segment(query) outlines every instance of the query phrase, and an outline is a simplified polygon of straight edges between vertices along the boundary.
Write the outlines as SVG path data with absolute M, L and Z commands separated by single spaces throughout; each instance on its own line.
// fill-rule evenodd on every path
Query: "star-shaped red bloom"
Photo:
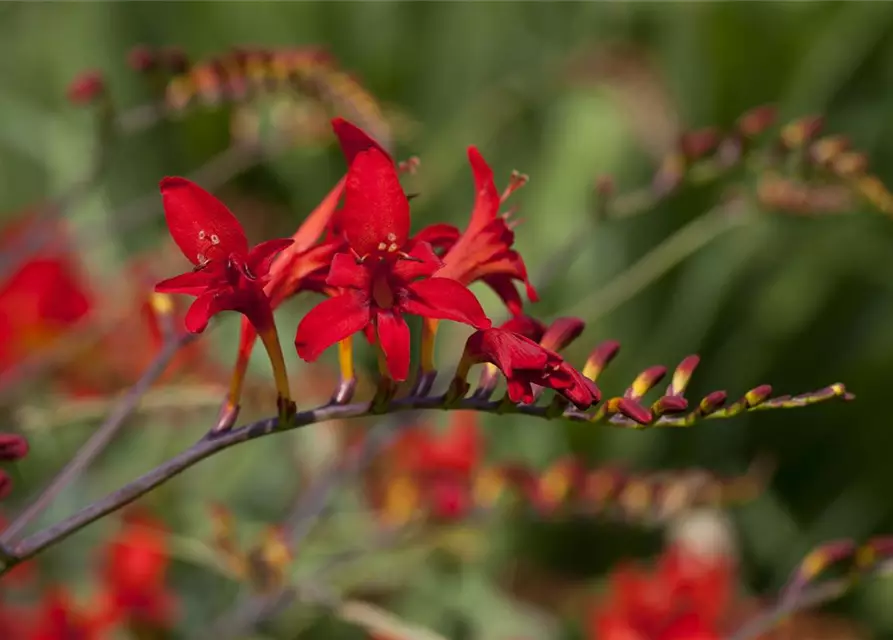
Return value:
M 493 328 L 476 332 L 469 337 L 456 377 L 464 380 L 471 365 L 481 363 L 491 363 L 497 366 L 506 378 L 509 398 L 513 402 L 532 402 L 535 398 L 533 386 L 536 385 L 553 389 L 581 409 L 585 409 L 600 400 L 600 392 L 596 384 L 570 365 L 559 355 L 524 336 L 502 328 Z
M 482 329 L 492 325 L 474 295 L 461 282 L 445 277 L 430 277 L 443 265 L 429 243 L 409 239 L 410 221 L 409 202 L 400 184 L 394 163 L 388 154 L 361 130 L 342 119 L 334 119 L 333 125 L 349 165 L 343 207 L 337 221 L 348 243 L 350 252 L 337 254 L 334 258 L 326 283 L 344 292 L 319 304 L 306 315 L 298 327 L 295 343 L 300 358 L 313 362 L 328 347 L 360 331 L 374 328 L 376 340 L 385 358 L 389 375 L 393 380 L 400 381 L 407 379 L 410 361 L 409 330 L 403 315 L 414 314 L 429 318 L 456 320 Z
M 226 206 L 208 192 L 185 178 L 169 177 L 162 180 L 160 184 L 168 227 L 172 237 L 183 253 L 196 267 L 193 271 L 158 283 L 155 288 L 157 292 L 189 294 L 197 297 L 185 316 L 185 325 L 190 332 L 201 333 L 206 328 L 210 318 L 221 311 L 234 310 L 244 314 L 259 331 L 269 330 L 273 325 L 272 312 L 263 288 L 273 259 L 278 253 L 292 244 L 292 239 L 277 239 L 264 242 L 250 249 L 242 226 Z
M 460 235 L 455 231 L 456 239 L 451 243 L 442 225 L 437 225 L 419 235 L 423 239 L 428 239 L 448 248 L 443 258 L 444 264 L 436 276 L 453 278 L 467 285 L 480 280 L 488 284 L 503 300 L 511 312 L 516 315 L 522 312 L 523 302 L 514 285 L 514 281 L 521 281 L 525 285 L 528 298 L 533 302 L 537 301 L 537 295 L 528 278 L 526 267 L 520 255 L 511 248 L 514 241 L 514 234 L 505 218 L 498 214 L 502 199 L 494 183 L 493 172 L 477 149 L 472 145 L 468 150 L 468 156 L 474 177 L 476 197 L 468 228 Z

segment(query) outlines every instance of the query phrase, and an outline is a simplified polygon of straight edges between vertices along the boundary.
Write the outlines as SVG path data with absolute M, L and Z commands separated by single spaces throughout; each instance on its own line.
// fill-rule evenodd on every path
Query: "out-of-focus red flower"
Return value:
M 725 636 L 726 624 L 733 602 L 736 571 L 732 560 L 725 555 L 699 553 L 681 544 L 668 547 L 652 572 L 637 566 L 625 565 L 616 570 L 611 580 L 610 592 L 606 598 L 592 613 L 589 623 L 590 638 L 600 640 L 714 640 Z
M 61 246 L 65 239 L 65 232 L 58 224 L 38 221 L 31 215 L 26 215 L 0 232 L 0 249 L 14 256 L 24 240 L 34 234 L 41 236 L 42 250 L 27 259 L 0 284 L 0 371 L 7 370 L 57 340 L 68 330 L 87 316 L 93 307 L 93 296 L 84 284 L 75 260 Z
M 468 148 L 468 156 L 474 177 L 476 197 L 469 224 L 465 231 L 451 243 L 439 224 L 430 233 L 443 238 L 442 246 L 449 247 L 443 258 L 444 266 L 435 274 L 440 277 L 452 278 L 467 285 L 480 280 L 488 284 L 503 300 L 513 315 L 522 313 L 523 302 L 514 285 L 514 281 L 520 281 L 525 285 L 528 298 L 533 302 L 537 302 L 537 295 L 528 278 L 526 267 L 520 255 L 511 248 L 514 241 L 514 234 L 505 218 L 498 214 L 502 199 L 494 183 L 493 172 L 477 149 L 473 146 Z M 417 238 L 426 239 L 424 230 Z
M 74 605 L 69 594 L 65 590 L 54 588 L 45 593 L 34 619 L 34 625 L 26 635 L 21 636 L 23 640 L 99 640 L 104 637 L 104 627 L 92 616 L 79 611 Z
M 512 402 L 532 402 L 534 398 L 533 384 L 553 389 L 581 409 L 585 409 L 600 400 L 600 391 L 593 381 L 587 378 L 569 364 L 559 355 L 524 336 L 502 328 L 494 328 L 475 332 L 468 338 L 456 378 L 464 380 L 471 366 L 480 363 L 491 363 L 497 366 L 506 378 L 508 387 L 508 395 Z
M 358 332 L 374 329 L 378 344 L 386 360 L 388 373 L 394 381 L 406 380 L 410 362 L 409 330 L 403 316 L 411 313 L 428 318 L 456 320 L 479 328 L 489 328 L 490 322 L 474 295 L 461 283 L 449 278 L 430 277 L 443 265 L 428 242 L 409 240 L 410 216 L 408 200 L 400 184 L 395 165 L 389 155 L 363 131 L 342 119 L 334 119 L 333 124 L 349 166 L 345 189 L 345 201 L 337 221 L 351 252 L 335 254 L 326 283 L 344 292 L 319 304 L 304 317 L 297 330 L 295 342 L 300 358 L 313 362 L 328 347 Z
M 172 237 L 183 253 L 196 267 L 192 271 L 156 284 L 156 291 L 166 293 L 180 293 L 197 296 L 185 317 L 185 323 L 188 330 L 196 334 L 204 331 L 211 317 L 222 311 L 234 310 L 245 315 L 261 333 L 273 327 L 272 313 L 269 301 L 263 290 L 273 260 L 278 253 L 293 243 L 291 238 L 265 241 L 249 249 L 248 242 L 240 223 L 224 204 L 199 186 L 182 177 L 169 177 L 162 180 L 160 185 L 168 227 Z
M 107 624 L 127 624 L 150 625 L 155 628 L 169 628 L 173 620 L 175 602 L 166 585 L 166 577 L 169 560 L 167 533 L 162 524 L 146 514 L 138 511 L 127 515 L 119 532 L 105 546 L 101 563 L 101 577 L 104 590 L 100 616 Z
M 384 520 L 394 525 L 403 524 L 419 509 L 424 509 L 437 521 L 449 521 L 465 517 L 473 505 L 473 482 L 482 456 L 483 444 L 476 412 L 457 411 L 451 414 L 451 421 L 446 432 L 439 434 L 424 425 L 413 427 L 401 435 L 388 454 L 382 457 L 378 478 L 373 478 L 372 499 Z

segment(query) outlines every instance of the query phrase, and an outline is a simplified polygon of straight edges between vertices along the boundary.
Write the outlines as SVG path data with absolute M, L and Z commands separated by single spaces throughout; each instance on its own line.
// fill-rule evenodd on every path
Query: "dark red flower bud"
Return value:
M 703 129 L 687 132 L 680 137 L 679 148 L 688 161 L 692 161 L 700 159 L 715 150 L 720 140 L 718 130 L 715 128 L 711 127 Z
M 0 434 L 0 460 L 7 461 L 13 461 L 18 460 L 26 456 L 29 450 L 28 443 L 24 437 L 16 434 Z
M 147 72 L 153 70 L 157 67 L 159 61 L 154 51 L 147 46 L 143 45 L 139 45 L 131 49 L 128 55 L 128 63 L 131 68 L 139 72 Z
M 190 66 L 189 59 L 183 49 L 178 47 L 167 47 L 161 50 L 159 57 L 159 61 L 162 66 L 172 73 L 177 74 L 186 72 Z
M 563 317 L 557 319 L 550 324 L 539 341 L 542 346 L 553 351 L 559 351 L 563 349 L 573 342 L 583 331 L 585 327 L 585 322 L 579 318 L 567 317 Z
M 68 100 L 74 104 L 79 105 L 85 105 L 94 102 L 105 90 L 105 82 L 100 71 L 89 71 L 81 74 L 75 78 L 69 86 L 67 93 Z
M 740 134 L 748 138 L 757 136 L 762 133 L 771 126 L 775 122 L 777 115 L 777 108 L 773 105 L 763 105 L 754 108 L 744 113 L 738 120 L 736 124 L 736 128 Z

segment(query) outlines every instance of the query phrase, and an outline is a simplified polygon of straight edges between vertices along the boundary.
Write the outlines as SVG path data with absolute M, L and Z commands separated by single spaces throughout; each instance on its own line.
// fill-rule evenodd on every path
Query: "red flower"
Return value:
M 482 440 L 475 411 L 453 411 L 448 430 L 442 434 L 436 434 L 423 425 L 404 432 L 381 462 L 384 476 L 375 483 L 373 500 L 389 522 L 402 525 L 418 507 L 423 506 L 438 520 L 452 520 L 465 516 L 473 504 L 472 487 L 473 479 L 482 455 Z
M 272 310 L 262 287 L 267 278 L 271 263 L 276 254 L 292 244 L 292 239 L 279 239 L 263 242 L 249 250 L 248 241 L 239 222 L 226 206 L 209 193 L 192 182 L 180 177 L 167 177 L 160 184 L 168 227 L 172 237 L 183 253 L 197 267 L 193 271 L 158 283 L 155 289 L 159 292 L 188 294 L 198 296 L 186 314 L 185 323 L 189 332 L 202 333 L 213 315 L 226 310 L 235 310 L 245 315 L 260 332 L 273 327 Z
M 720 555 L 714 556 L 692 551 L 680 544 L 670 547 L 660 559 L 655 570 L 649 573 L 639 567 L 623 566 L 612 575 L 611 592 L 590 618 L 590 636 L 599 640 L 713 640 L 724 636 L 727 616 L 732 600 L 734 566 L 728 558 Z
M 517 280 L 523 282 L 530 300 L 535 303 L 538 298 L 535 290 L 529 281 L 525 264 L 519 254 L 510 248 L 514 240 L 514 235 L 505 218 L 498 215 L 502 199 L 495 185 L 492 171 L 476 148 L 468 147 L 468 155 L 474 176 L 476 191 L 476 198 L 468 228 L 452 243 L 447 241 L 440 225 L 431 231 L 432 239 L 436 236 L 442 245 L 450 247 L 443 258 L 444 264 L 436 276 L 453 278 L 467 285 L 482 279 L 500 296 L 514 316 L 521 313 L 523 304 L 513 282 Z
M 524 336 L 501 328 L 494 328 L 476 332 L 469 337 L 455 378 L 466 387 L 465 379 L 471 365 L 488 362 L 496 365 L 507 379 L 509 399 L 513 402 L 533 402 L 535 397 L 533 385 L 551 388 L 581 409 L 585 409 L 600 400 L 600 392 L 595 383 L 584 376 L 570 365 L 559 355 Z
M 341 287 L 343 293 L 319 304 L 304 317 L 297 330 L 295 344 L 301 359 L 313 362 L 328 347 L 360 331 L 374 329 L 391 378 L 399 382 L 407 378 L 410 361 L 409 329 L 402 315 L 413 314 L 429 318 L 448 319 L 466 323 L 478 328 L 487 328 L 491 324 L 474 295 L 463 284 L 448 278 L 430 276 L 443 265 L 427 242 L 409 240 L 410 216 L 408 200 L 400 185 L 395 165 L 387 153 L 361 130 L 341 119 L 334 119 L 333 125 L 349 165 L 344 202 L 338 221 L 351 251 L 335 255 L 326 283 L 330 286 Z
M 125 520 L 121 529 L 105 548 L 101 571 L 105 590 L 102 616 L 108 624 L 124 622 L 131 624 L 149 625 L 155 628 L 169 628 L 172 622 L 174 601 L 166 586 L 166 575 L 168 563 L 167 534 L 161 524 L 145 514 L 133 511 Z
M 9 369 L 37 351 L 46 347 L 87 316 L 93 307 L 91 296 L 81 280 L 77 265 L 64 248 L 65 232 L 56 223 L 40 222 L 28 215 L 3 230 L 0 249 L 13 253 L 29 235 L 38 234 L 45 247 L 40 253 L 25 262 L 0 285 L 0 370 Z M 50 235 L 49 243 L 43 236 Z
M 331 232 L 332 221 L 344 187 L 343 178 L 305 220 L 292 237 L 294 243 L 277 255 L 271 265 L 268 281 L 264 287 L 264 292 L 268 296 L 271 308 L 275 309 L 288 298 L 302 291 L 314 291 L 335 295 L 337 290 L 326 285 L 325 281 L 334 255 L 346 249 L 346 242 L 342 237 Z M 218 428 L 229 426 L 236 418 L 244 379 L 248 366 L 252 349 L 257 337 L 257 331 L 246 316 L 242 321 L 237 360 L 231 378 L 229 391 L 218 424 Z M 324 233 L 326 238 L 320 243 L 316 243 Z

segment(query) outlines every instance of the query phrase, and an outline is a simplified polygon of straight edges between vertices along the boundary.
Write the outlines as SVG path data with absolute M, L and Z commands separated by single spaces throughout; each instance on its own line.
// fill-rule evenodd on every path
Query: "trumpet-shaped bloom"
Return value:
M 273 326 L 270 304 L 263 290 L 273 260 L 278 253 L 292 244 L 292 239 L 277 239 L 264 242 L 251 248 L 239 222 L 226 206 L 205 190 L 185 178 L 169 177 L 161 181 L 161 189 L 168 227 L 172 237 L 182 252 L 196 267 L 192 271 L 156 284 L 156 292 L 179 293 L 197 296 L 185 317 L 185 325 L 190 332 L 201 333 L 206 327 L 211 317 L 222 311 L 235 310 L 245 315 L 259 331 L 268 330 Z
M 501 328 L 493 328 L 474 332 L 467 341 L 457 376 L 464 378 L 471 365 L 481 363 L 491 363 L 500 369 L 507 381 L 509 398 L 513 402 L 532 402 L 535 398 L 533 386 L 536 385 L 553 389 L 581 409 L 585 409 L 600 400 L 600 392 L 596 384 L 570 365 L 559 355 L 524 336 Z
M 523 302 L 514 285 L 514 281 L 520 281 L 525 285 L 528 298 L 533 302 L 537 301 L 537 295 L 528 278 L 526 267 L 520 255 L 511 248 L 514 241 L 514 234 L 505 218 L 498 214 L 502 200 L 494 182 L 493 172 L 477 149 L 473 146 L 468 148 L 468 157 L 472 168 L 477 196 L 468 226 L 460 236 L 456 231 L 456 240 L 451 243 L 447 232 L 439 225 L 427 233 L 433 242 L 435 238 L 440 245 L 449 247 L 443 258 L 444 264 L 436 276 L 453 278 L 467 285 L 480 280 L 488 284 L 503 300 L 511 312 L 516 315 L 522 312 Z M 426 234 L 420 237 L 427 239 Z
M 314 361 L 328 347 L 360 331 L 374 330 L 376 340 L 384 356 L 389 376 L 396 381 L 405 380 L 409 372 L 410 354 L 409 330 L 403 315 L 414 314 L 429 318 L 455 320 L 479 328 L 488 328 L 491 324 L 477 300 L 467 287 L 454 279 L 431 276 L 443 265 L 429 243 L 409 239 L 410 221 L 409 202 L 399 182 L 395 165 L 387 153 L 361 130 L 341 119 L 335 119 L 333 125 L 349 164 L 343 208 L 338 217 L 338 223 L 351 252 L 336 254 L 326 281 L 329 286 L 341 288 L 342 293 L 319 304 L 306 315 L 299 325 L 295 340 L 298 353 L 303 360 Z

